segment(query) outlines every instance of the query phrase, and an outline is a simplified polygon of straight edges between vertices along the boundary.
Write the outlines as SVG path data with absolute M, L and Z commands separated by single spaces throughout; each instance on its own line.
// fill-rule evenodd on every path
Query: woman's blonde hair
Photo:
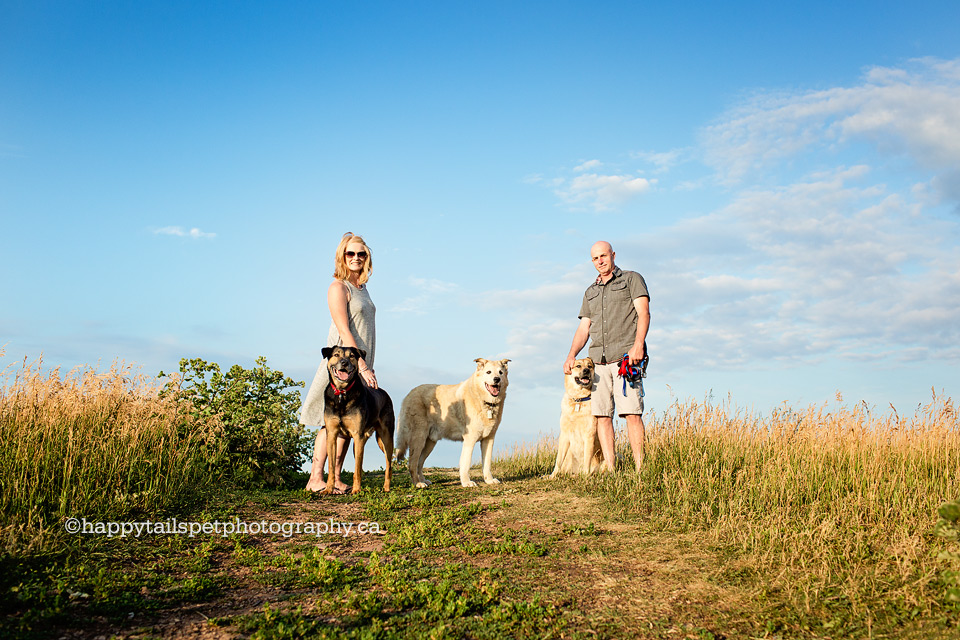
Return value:
M 335 267 L 334 278 L 344 281 L 348 279 L 350 272 L 347 266 L 346 258 L 345 254 L 347 245 L 351 243 L 359 243 L 363 245 L 366 251 L 367 255 L 364 265 L 359 277 L 359 284 L 362 285 L 368 281 L 372 270 L 372 254 L 370 249 L 361 236 L 346 232 L 341 240 L 337 248 L 335 256 Z

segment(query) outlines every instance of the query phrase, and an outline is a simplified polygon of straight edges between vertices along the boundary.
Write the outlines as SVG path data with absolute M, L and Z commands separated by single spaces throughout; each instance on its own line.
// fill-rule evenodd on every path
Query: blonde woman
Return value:
M 376 308 L 370 297 L 366 287 L 372 268 L 372 254 L 362 237 L 347 232 L 339 243 L 335 256 L 334 280 L 328 288 L 327 299 L 332 320 L 326 345 L 354 347 L 364 350 L 367 356 L 359 361 L 360 377 L 371 388 L 378 388 L 373 366 L 376 346 L 375 317 Z M 324 466 L 327 461 L 327 433 L 324 427 L 324 392 L 330 382 L 325 360 L 320 365 L 301 409 L 300 423 L 320 427 L 314 445 L 311 473 L 306 489 L 310 491 L 323 491 L 326 487 L 323 477 Z M 346 451 L 346 439 L 342 438 L 338 442 L 336 464 L 331 463 L 334 493 L 345 493 L 349 487 L 339 478 Z M 331 474 L 327 473 L 327 482 L 331 482 Z

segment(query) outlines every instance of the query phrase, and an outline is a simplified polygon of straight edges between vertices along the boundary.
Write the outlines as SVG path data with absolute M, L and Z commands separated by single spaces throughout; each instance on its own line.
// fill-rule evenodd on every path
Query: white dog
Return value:
M 464 382 L 454 385 L 427 384 L 416 387 L 404 398 L 398 418 L 396 452 L 400 461 L 409 448 L 408 466 L 412 481 L 417 488 L 427 487 L 430 483 L 423 475 L 424 462 L 440 439 L 464 441 L 460 459 L 460 480 L 463 487 L 476 487 L 469 474 L 474 446 L 479 441 L 481 445 L 484 481 L 489 485 L 500 482 L 490 473 L 494 438 L 501 421 L 508 381 L 507 360 L 489 360 L 478 358 L 476 371 Z

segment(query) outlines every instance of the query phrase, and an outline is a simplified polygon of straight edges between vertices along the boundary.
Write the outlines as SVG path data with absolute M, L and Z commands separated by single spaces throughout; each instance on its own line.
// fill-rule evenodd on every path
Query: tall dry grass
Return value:
M 6 548 L 22 551 L 31 546 L 42 545 L 48 534 L 57 534 L 67 517 L 115 521 L 137 515 L 156 515 L 185 504 L 213 481 L 207 466 L 220 455 L 217 424 L 194 422 L 172 398 L 159 398 L 157 382 L 136 373 L 130 365 L 114 364 L 106 373 L 83 367 L 62 376 L 58 368 L 44 373 L 41 362 L 24 362 L 3 368 L 0 392 L 0 524 Z
M 705 544 L 730 555 L 730 564 L 718 569 L 715 579 L 737 581 L 763 575 L 757 584 L 759 600 L 791 604 L 797 619 L 810 616 L 838 626 L 879 623 L 933 613 L 940 605 L 938 548 L 943 543 L 932 535 L 939 505 L 960 496 L 960 418 L 952 400 L 936 394 L 911 416 L 901 416 L 893 408 L 880 414 L 862 403 L 847 407 L 838 393 L 835 406 L 819 405 L 797 410 L 784 406 L 765 416 L 710 402 L 677 402 L 665 412 L 647 416 L 647 456 L 639 475 L 627 463 L 619 474 L 592 476 L 585 485 L 594 494 L 609 497 L 610 506 L 624 517 L 648 520 L 658 527 L 700 532 Z M 513 453 L 508 464 L 515 474 L 550 472 L 556 449 L 549 439 Z M 632 461 L 624 435 L 618 433 L 619 456 Z

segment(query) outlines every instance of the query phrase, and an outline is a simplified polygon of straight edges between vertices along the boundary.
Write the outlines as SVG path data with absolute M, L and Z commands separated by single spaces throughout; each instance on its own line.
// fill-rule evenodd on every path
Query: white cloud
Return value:
M 960 255 L 956 247 L 956 225 L 950 221 L 915 217 L 912 204 L 901 194 L 889 194 L 868 182 L 869 174 L 859 166 L 777 188 L 743 191 L 732 203 L 703 220 L 702 238 L 695 240 L 696 221 L 687 221 L 663 232 L 654 245 L 643 248 L 652 267 L 646 276 L 652 288 L 655 340 L 669 347 L 667 353 L 674 366 L 709 366 L 723 368 L 772 360 L 787 362 L 835 356 L 853 360 L 877 353 L 893 355 L 923 352 L 927 358 L 956 358 L 956 352 L 943 347 L 960 343 L 960 275 Z M 723 252 L 675 254 L 677 245 L 699 246 L 713 238 L 716 227 L 737 229 L 735 260 L 727 262 Z
M 676 149 L 671 151 L 665 152 L 639 151 L 633 152 L 629 155 L 635 159 L 641 160 L 650 164 L 654 165 L 656 172 L 661 173 L 670 170 L 682 161 L 688 151 Z
M 576 176 L 570 180 L 566 181 L 554 192 L 569 205 L 584 205 L 597 212 L 609 211 L 620 207 L 637 196 L 649 190 L 656 181 L 629 175 L 604 175 L 593 173 L 589 173 Z
M 423 315 L 443 304 L 449 299 L 451 295 L 456 294 L 460 289 L 459 285 L 435 279 L 409 277 L 408 284 L 419 292 L 415 295 L 406 298 L 390 308 L 391 312 L 403 314 Z
M 151 229 L 151 232 L 157 235 L 171 235 L 181 237 L 188 237 L 193 239 L 208 238 L 216 237 L 216 233 L 209 232 L 205 232 L 195 227 L 188 229 L 178 226 L 169 226 L 167 227 Z
M 600 167 L 603 164 L 598 160 L 594 159 L 592 160 L 586 161 L 581 164 L 573 169 L 574 172 L 583 172 Z
M 547 178 L 540 174 L 524 177 L 524 182 L 549 188 L 572 210 L 578 211 L 587 210 L 600 213 L 619 209 L 640 195 L 648 191 L 657 183 L 657 179 L 651 179 L 629 173 L 616 173 L 598 172 L 605 164 L 596 158 L 582 162 L 573 168 L 570 175 Z M 660 168 L 664 168 L 670 154 L 663 154 L 655 158 L 648 159 Z
M 960 161 L 960 62 L 928 59 L 913 60 L 905 69 L 875 68 L 868 70 L 860 85 L 794 94 L 760 94 L 729 112 L 704 132 L 705 157 L 726 182 L 741 182 L 751 171 L 767 171 L 778 162 L 804 152 L 837 150 L 837 146 L 866 141 L 884 156 L 906 154 L 917 166 L 938 171 L 956 171 Z

